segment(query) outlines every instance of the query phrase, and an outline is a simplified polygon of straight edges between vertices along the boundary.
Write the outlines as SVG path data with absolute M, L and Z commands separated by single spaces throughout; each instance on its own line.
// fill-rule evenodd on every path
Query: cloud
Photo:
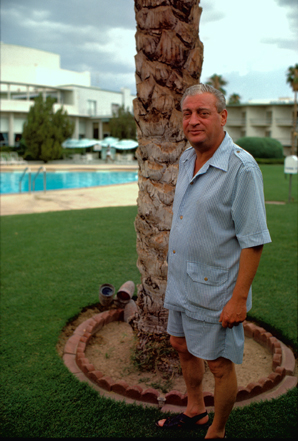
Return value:
M 297 48 L 298 42 L 298 18 L 297 20 L 298 14 L 298 1 L 296 0 L 275 0 L 276 2 L 279 6 L 287 8 L 288 12 L 287 11 L 287 16 L 289 23 L 289 27 L 295 35 L 296 46 Z
M 288 33 L 291 38 L 285 38 L 283 32 L 279 31 L 279 37 L 273 37 L 263 38 L 260 42 L 267 44 L 271 44 L 275 45 L 278 49 L 287 49 L 297 51 L 298 43 L 298 19 L 297 21 L 298 13 L 298 0 L 275 0 L 275 3 L 282 8 L 282 10 L 286 11 L 285 16 L 287 20 L 288 28 Z
M 227 99 L 231 94 L 236 93 L 241 96 L 241 102 L 246 102 L 250 99 L 258 98 L 259 99 L 275 99 L 281 97 L 292 97 L 293 93 L 290 87 L 286 82 L 286 75 L 287 65 L 282 68 L 275 69 L 269 72 L 260 72 L 253 70 L 243 75 L 236 71 L 227 72 L 223 76 L 228 83 L 224 88 L 227 92 Z M 203 81 L 206 81 L 205 77 Z
M 222 20 L 225 16 L 225 14 L 221 11 L 217 9 L 216 8 L 215 3 L 209 0 L 201 0 L 199 6 L 201 6 L 203 10 L 203 12 L 201 18 L 205 23 L 208 23 L 217 21 Z
M 114 59 L 121 63 L 130 65 L 134 65 L 134 55 L 136 55 L 136 51 L 134 41 L 134 31 L 128 29 L 124 30 L 119 28 L 113 28 L 108 30 L 104 40 L 100 41 L 100 39 L 90 42 L 86 42 L 81 45 L 83 49 L 96 55 L 97 53 L 110 55 Z
M 45 10 L 26 10 L 22 4 L 19 8 L 4 8 L 1 12 L 4 29 L 4 36 L 10 25 L 17 33 L 16 37 L 18 38 L 24 34 L 29 34 L 31 38 L 38 35 L 37 45 L 40 39 L 45 40 L 50 46 L 52 41 L 58 38 L 65 38 L 65 42 L 69 41 L 76 43 L 86 39 L 90 41 L 106 41 L 109 37 L 107 34 L 112 27 L 117 29 L 117 20 L 109 21 L 109 14 L 106 18 L 104 13 L 98 15 L 99 21 L 91 14 L 92 19 L 85 19 L 84 14 L 80 15 L 81 9 L 81 5 L 75 10 L 75 15 L 67 14 L 65 15 L 60 12 L 70 0 L 63 0 L 61 8 L 57 8 L 59 12 L 52 10 L 53 6 L 57 0 L 51 0 L 50 5 L 51 9 Z M 125 25 L 125 20 L 123 25 L 118 26 L 118 28 L 125 30 L 130 29 Z M 94 0 L 89 0 L 85 3 L 92 3 Z M 15 27 L 15 23 L 19 23 L 16 31 Z M 12 0 L 12 3 L 18 3 L 17 0 Z M 77 3 L 77 0 L 72 0 L 73 4 Z M 90 18 L 90 10 L 88 14 Z
M 122 0 L 112 0 L 108 2 L 104 0 L 65 0 L 61 1 L 53 0 L 26 0 L 26 2 L 18 0 L 1 1 L 2 40 L 6 43 L 21 45 L 56 53 L 61 54 L 61 68 L 77 71 L 90 71 L 92 82 L 100 76 L 100 84 L 109 82 L 104 78 L 108 76 L 112 88 L 117 82 L 117 88 L 124 87 L 134 87 L 134 57 L 136 53 L 134 36 L 135 32 L 134 4 L 133 0 L 125 0 L 125 8 Z M 129 83 L 119 83 L 125 79 Z M 130 71 L 130 80 L 127 79 Z
M 275 0 L 280 6 L 284 6 L 297 7 L 297 1 L 295 0 Z
M 135 72 L 134 57 L 136 53 L 134 36 L 136 29 L 134 6 L 134 0 L 1 0 L 1 38 L 4 43 L 20 45 L 60 54 L 62 68 L 80 72 L 86 70 L 90 71 L 93 85 L 111 90 L 118 90 L 122 87 L 128 87 L 135 92 Z M 263 93 L 258 84 L 263 83 L 263 77 L 253 82 L 252 77 L 256 72 L 269 74 L 279 69 L 285 70 L 295 63 L 295 33 L 297 29 L 296 12 L 297 0 L 251 0 L 247 3 L 236 0 L 201 0 L 200 5 L 203 9 L 200 25 L 200 38 L 204 45 L 203 80 L 216 72 L 227 78 L 232 89 L 232 81 L 239 81 L 234 84 L 240 88 L 230 91 L 242 93 L 240 77 L 244 81 L 249 77 L 245 91 L 249 99 L 255 94 L 249 92 L 249 86 L 258 93 Z M 284 94 L 271 83 L 271 96 Z M 230 76 L 231 72 L 237 72 L 238 76 Z
M 134 0 L 67 0 L 25 0 L 2 0 L 1 5 L 1 11 L 19 11 L 23 17 L 27 17 L 31 15 L 35 15 L 39 13 L 46 14 L 48 19 L 53 22 L 68 22 L 75 26 L 93 26 L 96 28 L 104 30 L 110 26 L 120 27 L 126 29 L 135 29 L 134 9 Z M 22 20 L 17 24 L 22 27 Z M 122 6 L 125 1 L 125 7 Z
M 263 43 L 267 44 L 271 44 L 275 45 L 280 49 L 284 49 L 297 50 L 297 44 L 298 42 L 294 39 L 273 38 L 272 38 L 264 38 L 260 41 Z

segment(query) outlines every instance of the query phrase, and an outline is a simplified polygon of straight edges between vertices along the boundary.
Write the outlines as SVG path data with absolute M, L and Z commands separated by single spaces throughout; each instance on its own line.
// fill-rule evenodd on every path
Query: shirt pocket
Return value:
M 187 287 L 186 295 L 190 303 L 194 306 L 214 311 L 221 311 L 223 306 L 225 303 L 228 275 L 229 271 L 225 268 L 212 266 L 197 262 L 187 262 Z

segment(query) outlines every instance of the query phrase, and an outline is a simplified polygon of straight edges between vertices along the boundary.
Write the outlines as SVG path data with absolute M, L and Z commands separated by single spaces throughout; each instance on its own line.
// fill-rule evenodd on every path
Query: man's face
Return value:
M 192 96 L 188 96 L 184 101 L 182 110 L 183 116 L 183 128 L 185 136 L 194 148 L 200 150 L 207 150 L 217 148 L 223 140 L 224 133 L 223 128 L 227 119 L 227 111 L 223 110 L 222 112 L 218 113 L 216 105 L 216 100 L 215 96 L 209 93 L 204 93 Z

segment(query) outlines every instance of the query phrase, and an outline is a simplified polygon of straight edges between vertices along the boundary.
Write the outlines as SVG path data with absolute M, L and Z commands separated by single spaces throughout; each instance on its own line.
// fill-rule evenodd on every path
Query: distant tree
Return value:
M 113 112 L 113 116 L 110 120 L 109 124 L 111 136 L 121 139 L 136 139 L 136 125 L 134 117 L 132 113 L 127 109 L 125 110 L 124 106 L 120 106 L 117 112 Z
M 41 160 L 46 163 L 50 160 L 57 159 L 61 157 L 63 149 L 62 144 L 67 138 L 71 137 L 74 129 L 74 124 L 69 118 L 66 111 L 61 108 L 55 113 L 53 109 L 53 104 L 55 103 L 55 99 L 48 96 L 44 102 L 43 98 L 41 94 L 36 99 L 34 104 L 30 109 L 23 130 L 23 137 L 26 147 L 25 157 L 29 155 L 34 159 Z
M 224 95 L 226 94 L 226 90 L 225 90 L 221 87 L 224 86 L 228 84 L 226 80 L 220 75 L 214 74 L 208 79 L 207 84 L 212 86 L 216 89 L 221 91 Z
M 234 93 L 230 95 L 229 99 L 228 104 L 232 105 L 235 104 L 240 104 L 240 99 L 241 99 L 240 95 L 239 95 L 235 93 Z
M 296 141 L 297 135 L 296 125 L 297 127 L 297 102 L 298 80 L 298 65 L 296 62 L 295 66 L 289 67 L 287 73 L 286 81 L 292 88 L 294 92 L 294 116 L 293 120 L 292 141 L 292 145 L 291 152 L 293 156 L 295 152 Z
M 287 80 L 286 78 L 287 83 L 289 83 L 293 90 L 293 91 L 297 93 L 298 89 L 298 64 L 295 64 L 297 65 L 288 68 L 287 73 Z

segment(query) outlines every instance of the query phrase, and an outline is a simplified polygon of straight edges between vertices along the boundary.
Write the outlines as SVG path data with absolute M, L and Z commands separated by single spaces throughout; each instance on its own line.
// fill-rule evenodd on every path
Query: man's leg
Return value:
M 234 363 L 226 358 L 221 357 L 216 360 L 208 361 L 209 367 L 214 376 L 215 381 L 214 400 L 214 418 L 212 424 L 208 430 L 205 438 L 223 438 L 225 434 L 225 426 L 234 404 L 236 400 L 237 390 L 237 381 Z
M 171 336 L 170 341 L 172 345 L 178 352 L 183 375 L 186 385 L 188 397 L 187 409 L 184 413 L 191 418 L 205 412 L 206 408 L 204 403 L 202 387 L 202 381 L 204 373 L 204 361 L 198 358 L 189 353 L 187 347 L 186 342 L 184 337 L 175 337 Z M 208 423 L 208 415 L 198 421 L 197 425 Z M 161 427 L 165 420 L 160 420 L 159 423 Z

